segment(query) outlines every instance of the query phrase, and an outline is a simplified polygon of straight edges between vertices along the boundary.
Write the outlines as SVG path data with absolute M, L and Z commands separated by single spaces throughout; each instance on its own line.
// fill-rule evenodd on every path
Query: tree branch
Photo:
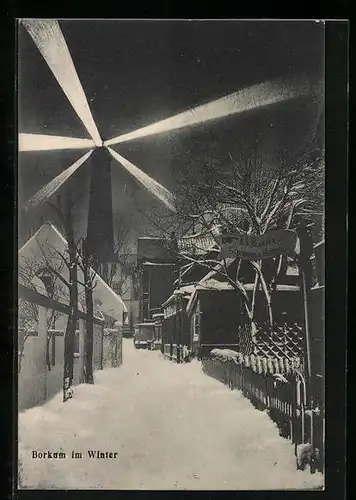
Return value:
M 271 296 L 268 290 L 267 285 L 265 280 L 261 269 L 257 262 L 253 261 L 250 261 L 250 263 L 254 268 L 258 274 L 259 279 L 261 282 L 264 293 L 266 298 L 268 308 L 269 316 L 269 320 L 272 327 L 273 325 L 273 319 L 271 305 Z
M 263 220 L 265 218 L 271 207 L 272 202 L 275 195 L 279 186 L 280 182 L 280 177 L 278 176 L 274 183 L 273 187 L 268 198 L 265 208 L 262 213 L 261 216 L 261 220 Z

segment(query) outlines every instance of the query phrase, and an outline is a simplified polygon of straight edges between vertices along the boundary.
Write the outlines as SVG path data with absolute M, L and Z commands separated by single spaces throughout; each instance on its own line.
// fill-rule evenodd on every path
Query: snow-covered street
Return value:
M 203 374 L 199 362 L 178 365 L 163 359 L 160 353 L 134 349 L 132 340 L 124 339 L 122 366 L 96 373 L 94 386 L 83 385 L 76 387 L 72 400 L 62 404 L 62 394 L 57 395 L 43 406 L 30 409 L 19 415 L 19 452 L 21 488 L 84 489 L 201 489 L 216 490 L 269 489 L 311 489 L 322 485 L 322 475 L 296 470 L 293 444 L 279 436 L 278 430 L 265 413 L 258 411 L 237 391 L 231 391 L 221 383 Z M 65 458 L 33 458 L 34 453 L 49 452 L 65 452 Z M 87 450 L 110 452 L 117 458 L 90 458 Z M 72 451 L 82 453 L 82 458 L 72 458 Z

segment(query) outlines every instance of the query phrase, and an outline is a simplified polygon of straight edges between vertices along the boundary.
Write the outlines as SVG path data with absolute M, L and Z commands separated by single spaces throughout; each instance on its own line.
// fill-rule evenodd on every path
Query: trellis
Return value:
M 245 354 L 249 355 L 253 354 L 259 356 L 277 358 L 289 358 L 298 357 L 302 358 L 304 350 L 303 329 L 302 325 L 295 323 L 286 323 L 282 324 L 274 324 L 272 329 L 269 324 L 256 324 L 256 331 L 252 337 L 250 325 L 246 324 L 240 326 L 238 331 L 239 351 Z

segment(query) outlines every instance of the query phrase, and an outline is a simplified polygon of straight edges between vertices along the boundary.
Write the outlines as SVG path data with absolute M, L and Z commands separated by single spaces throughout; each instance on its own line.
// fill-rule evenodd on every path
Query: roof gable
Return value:
M 58 251 L 63 254 L 68 246 L 66 239 L 52 223 L 46 222 L 20 249 L 18 253 L 19 261 L 20 266 L 22 259 L 31 258 L 38 261 L 44 257 L 51 260 L 55 259 L 55 255 Z M 99 275 L 92 270 L 95 275 L 95 279 L 96 285 L 93 291 L 93 300 L 99 311 L 122 322 L 123 312 L 127 312 L 127 308 L 123 301 Z M 81 300 L 84 295 L 84 287 L 78 283 L 78 296 Z M 69 279 L 69 274 L 65 265 L 60 273 L 64 279 Z M 83 301 L 79 300 L 78 307 L 83 309 Z M 82 270 L 78 269 L 79 280 L 84 281 L 80 275 Z

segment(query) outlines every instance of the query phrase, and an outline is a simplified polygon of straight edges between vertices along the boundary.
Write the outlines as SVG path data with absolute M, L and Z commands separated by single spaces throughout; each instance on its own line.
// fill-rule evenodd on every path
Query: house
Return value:
M 187 305 L 187 312 L 190 324 L 191 344 L 194 352 L 204 353 L 208 352 L 213 348 L 228 348 L 243 351 L 254 349 L 256 353 L 272 355 L 270 336 L 267 325 L 268 317 L 265 296 L 261 288 L 257 291 L 255 316 L 258 327 L 258 333 L 255 346 L 253 347 L 246 338 L 245 331 L 248 320 L 241 295 L 221 273 L 218 264 L 214 269 L 208 272 L 204 278 L 197 283 Z M 273 317 L 276 331 L 276 344 L 272 347 L 278 350 L 280 354 L 292 347 L 299 356 L 302 345 L 303 306 L 299 283 L 299 274 L 298 269 L 292 261 L 288 261 L 286 267 L 285 274 L 279 281 L 272 296 Z M 251 265 L 247 261 L 240 264 L 239 278 L 250 301 L 253 295 L 255 274 Z M 225 258 L 227 275 L 234 280 L 237 273 L 238 259 Z M 268 273 L 267 266 L 264 272 Z
M 172 358 L 178 358 L 183 346 L 195 352 L 204 353 L 215 347 L 227 347 L 245 352 L 271 357 L 284 355 L 301 358 L 305 350 L 305 324 L 303 298 L 301 290 L 301 278 L 298 265 L 294 259 L 286 256 L 281 263 L 281 272 L 272 290 L 271 299 L 274 329 L 271 334 L 267 304 L 261 285 L 255 295 L 255 310 L 254 317 L 257 331 L 253 341 L 247 327 L 249 323 L 241 295 L 222 272 L 222 263 L 207 273 L 205 267 L 196 262 L 191 262 L 180 267 L 179 278 L 174 283 L 177 290 L 163 303 L 164 315 L 164 352 Z M 251 302 L 254 292 L 255 271 L 250 262 L 231 257 L 225 257 L 224 266 L 228 277 L 235 281 L 237 273 L 247 295 Z M 318 284 L 323 278 L 323 255 L 322 244 L 315 245 L 314 252 L 316 261 L 315 266 Z M 265 259 L 262 263 L 264 276 L 269 280 L 275 276 L 277 263 L 275 259 Z M 205 256 L 212 252 L 211 258 L 217 260 L 216 247 L 204 247 Z M 317 313 L 313 313 L 314 322 L 321 316 Z M 321 310 L 316 306 L 315 311 Z
M 63 382 L 64 344 L 64 332 L 67 324 L 68 314 L 48 309 L 45 323 L 43 339 L 39 334 L 39 313 L 37 304 L 20 298 L 18 316 L 19 336 L 19 349 L 18 402 L 20 411 L 42 403 L 61 390 Z M 18 254 L 19 268 L 19 285 L 32 293 L 50 297 L 55 301 L 65 306 L 69 304 L 68 288 L 61 280 L 69 281 L 68 268 L 61 258 L 66 253 L 67 243 L 64 237 L 52 223 L 45 223 L 20 249 Z M 127 309 L 123 301 L 105 282 L 99 275 L 94 274 L 95 287 L 93 291 L 94 315 L 93 362 L 94 370 L 107 366 L 104 358 L 115 352 L 119 355 L 122 347 L 116 344 L 121 343 L 120 330 L 126 319 Z M 74 384 L 81 383 L 81 366 L 79 332 L 85 330 L 84 321 L 79 319 L 77 327 L 78 332 L 75 340 L 74 373 Z M 82 272 L 78 269 L 78 310 L 85 314 L 85 291 L 82 284 L 84 281 Z M 49 264 L 54 269 L 58 276 L 52 289 L 53 294 L 49 294 L 49 278 L 53 271 L 46 276 L 42 271 L 41 280 L 38 275 L 41 268 L 47 268 Z M 114 330 L 105 339 L 104 330 L 105 325 Z
M 299 308 L 295 301 L 299 299 L 300 292 L 299 287 L 292 285 L 278 285 L 274 298 L 274 321 L 277 345 L 271 345 L 269 331 L 263 327 L 268 327 L 268 323 L 257 323 L 257 333 L 255 346 L 249 345 L 248 340 L 244 338 L 247 321 L 241 295 L 230 283 L 211 278 L 205 281 L 201 281 L 196 287 L 189 300 L 187 307 L 187 312 L 190 323 L 192 350 L 203 355 L 207 353 L 214 348 L 227 348 L 243 352 L 253 348 L 256 354 L 267 355 L 272 355 L 277 348 L 279 355 L 291 346 L 296 351 L 293 355 L 300 355 L 301 344 L 302 340 L 301 335 L 302 324 L 299 314 L 294 314 L 292 318 L 289 313 L 291 309 L 296 312 Z M 252 297 L 254 283 L 243 285 L 248 296 Z
M 189 258 L 201 259 L 215 257 L 218 252 L 214 239 L 209 235 L 191 235 L 177 238 L 173 232 L 170 238 L 148 237 L 138 238 L 137 247 L 137 263 L 140 279 L 139 293 L 140 313 L 140 321 L 149 321 L 153 319 L 153 315 L 162 314 L 163 310 L 162 305 L 166 303 L 175 290 L 174 300 L 178 300 L 178 290 L 185 285 L 194 284 L 205 276 L 206 268 L 198 264 L 189 262 Z M 175 330 L 172 334 L 174 339 L 176 335 Z M 167 327 L 167 320 L 163 322 Z

